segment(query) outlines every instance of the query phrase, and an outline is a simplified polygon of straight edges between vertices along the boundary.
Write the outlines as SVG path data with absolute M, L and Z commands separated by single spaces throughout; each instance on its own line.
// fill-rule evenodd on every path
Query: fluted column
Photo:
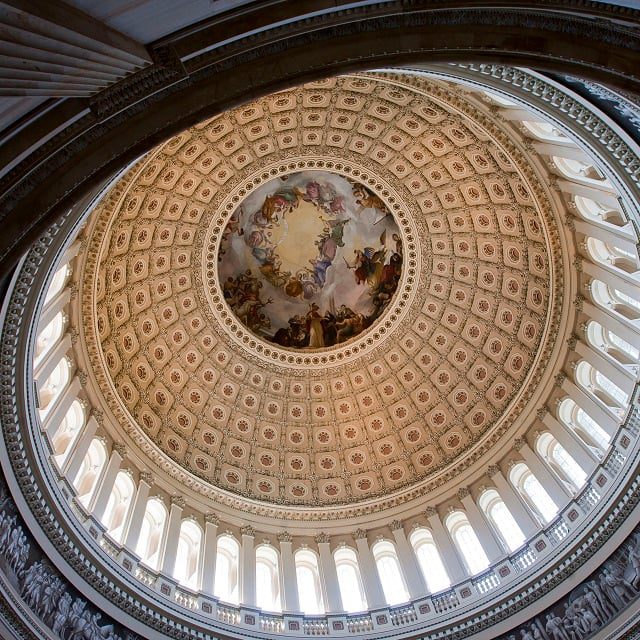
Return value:
M 597 459 L 594 453 L 567 427 L 547 411 L 542 416 L 542 422 L 558 442 L 571 456 L 576 462 L 586 473 L 590 473 L 595 467 L 597 463 Z
M 185 505 L 185 500 L 180 496 L 173 496 L 171 499 L 171 506 L 168 523 L 164 533 L 163 542 L 159 565 L 162 571 L 165 575 L 172 576 L 174 571 L 177 553 L 181 525 L 182 517 L 182 512 Z
M 395 541 L 396 549 L 399 561 L 411 599 L 414 600 L 423 597 L 428 591 L 423 575 L 419 568 L 417 558 L 414 551 L 407 538 L 402 522 L 394 519 L 390 525 Z
M 254 543 L 255 535 L 254 529 L 250 525 L 246 525 L 241 528 L 241 540 L 240 587 L 240 602 L 245 605 L 251 607 L 256 607 L 256 564 Z
M 63 468 L 63 472 L 69 482 L 73 483 L 81 467 L 83 461 L 85 457 L 98 428 L 98 424 L 94 416 L 90 416 L 85 427 L 81 433 L 73 448 L 73 450 L 67 458 L 66 462 Z
M 318 545 L 320 564 L 320 568 L 324 593 L 324 598 L 327 608 L 327 613 L 338 613 L 344 610 L 342 603 L 335 562 L 330 549 L 330 538 L 326 533 L 321 533 L 316 536 L 315 540 Z
M 101 521 L 103 517 L 117 477 L 122 462 L 126 454 L 126 450 L 124 446 L 118 443 L 114 443 L 108 463 L 99 480 L 91 502 L 89 508 L 95 518 Z
M 572 497 L 571 493 L 555 477 L 536 453 L 535 454 L 523 438 L 517 438 L 515 442 L 515 447 L 523 458 L 529 469 L 544 488 L 560 511 L 568 502 Z
M 74 377 L 58 399 L 53 408 L 46 416 L 42 426 L 46 431 L 49 442 L 52 444 L 67 413 L 72 404 L 77 397 L 81 389 L 81 385 L 78 378 Z
M 291 535 L 287 532 L 283 532 L 277 535 L 280 547 L 282 582 L 283 606 L 283 611 L 288 612 L 300 612 L 299 599 L 297 585 L 297 577 L 294 557 L 292 549 L 292 540 Z
M 369 609 L 376 609 L 386 607 L 387 605 L 379 575 L 373 554 L 369 546 L 365 532 L 361 530 L 357 530 L 354 535 L 358 554 L 358 561 L 368 605 Z
M 201 591 L 209 595 L 214 595 L 217 548 L 218 518 L 215 514 L 207 514 L 205 517 L 205 524 L 204 547 L 202 557 L 202 570 Z
M 534 517 L 530 513 L 520 497 L 514 490 L 511 485 L 506 479 L 497 465 L 490 465 L 487 470 L 488 474 L 495 486 L 499 495 L 523 533 L 528 540 L 539 532 L 540 528 Z
M 497 540 L 493 531 L 489 526 L 484 515 L 477 506 L 470 493 L 468 488 L 461 488 L 458 492 L 458 497 L 461 501 L 464 507 L 467 518 L 490 562 L 493 563 L 504 556 L 505 552 Z
M 467 573 L 448 532 L 445 528 L 435 508 L 430 507 L 425 511 L 428 518 L 432 535 L 442 561 L 452 584 L 462 581 L 467 577 Z
M 138 543 L 151 487 L 153 483 L 153 476 L 150 472 L 142 471 L 140 475 L 133 506 L 131 510 L 126 528 L 126 534 L 124 538 L 124 546 L 135 553 Z

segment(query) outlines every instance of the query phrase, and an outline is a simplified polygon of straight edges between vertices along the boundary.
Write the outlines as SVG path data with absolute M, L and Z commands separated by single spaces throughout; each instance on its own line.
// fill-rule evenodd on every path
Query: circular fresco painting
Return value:
M 309 170 L 273 179 L 251 193 L 235 211 L 224 230 L 218 256 L 220 285 L 227 303 L 239 320 L 256 335 L 284 347 L 299 349 L 319 349 L 343 343 L 360 334 L 378 319 L 393 297 L 401 277 L 403 252 L 400 231 L 390 211 L 380 197 L 359 182 L 329 172 Z

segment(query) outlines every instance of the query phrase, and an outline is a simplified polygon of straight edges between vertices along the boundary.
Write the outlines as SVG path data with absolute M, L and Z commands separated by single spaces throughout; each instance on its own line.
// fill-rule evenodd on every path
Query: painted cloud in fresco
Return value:
M 301 348 L 322 348 L 342 343 L 358 335 L 378 318 L 391 300 L 397 288 L 402 268 L 402 248 L 398 226 L 383 201 L 360 183 L 332 173 L 320 171 L 305 171 L 271 180 L 249 195 L 236 210 L 225 228 L 219 252 L 219 280 L 225 299 L 240 321 L 255 334 L 286 347 Z

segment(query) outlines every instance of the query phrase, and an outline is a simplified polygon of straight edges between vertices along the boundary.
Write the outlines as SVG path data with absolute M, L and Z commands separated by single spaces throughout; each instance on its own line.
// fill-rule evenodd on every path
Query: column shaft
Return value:
M 94 417 L 90 417 L 85 427 L 82 431 L 80 436 L 76 442 L 73 450 L 67 458 L 63 471 L 69 482 L 73 483 L 80 469 L 85 456 L 98 428 L 98 424 Z
M 526 443 L 519 451 L 531 471 L 547 492 L 560 511 L 564 508 L 572 496 L 567 488 L 560 483 L 536 453 Z
M 608 378 L 622 390 L 630 396 L 635 386 L 636 380 L 636 375 L 634 371 L 617 361 L 609 355 L 605 355 L 591 346 L 581 341 L 577 341 L 575 352 L 580 355 L 598 371 Z
M 208 595 L 214 595 L 217 549 L 217 538 L 218 526 L 215 522 L 207 521 L 205 526 L 204 549 L 202 556 L 202 571 L 201 590 Z
M 49 377 L 61 360 L 71 348 L 72 344 L 68 332 L 47 355 L 39 364 L 34 373 L 37 389 L 40 391 Z
M 395 544 L 399 561 L 411 599 L 413 600 L 423 597 L 429 592 L 421 571 L 419 567 L 416 555 L 407 538 L 404 528 L 398 527 L 392 530 L 395 540 Z
M 327 613 L 338 613 L 343 611 L 342 600 L 338 580 L 337 572 L 334 559 L 331 553 L 329 542 L 318 542 L 321 575 L 325 601 L 327 608 Z
M 38 323 L 38 333 L 47 326 L 60 311 L 62 311 L 65 306 L 70 301 L 71 293 L 68 288 L 64 288 L 55 298 L 47 303 L 40 316 Z
M 468 495 L 461 498 L 468 519 L 479 540 L 482 547 L 491 563 L 493 563 L 505 555 L 505 551 L 497 540 L 494 532 L 490 527 L 487 522 L 484 515 L 477 506 L 471 495 Z
M 490 477 L 494 483 L 499 494 L 518 525 L 527 539 L 533 538 L 539 531 L 539 525 L 527 508 L 520 497 L 505 478 L 499 470 Z
M 42 425 L 46 432 L 48 439 L 51 445 L 71 405 L 78 395 L 81 389 L 81 385 L 78 378 L 74 377 L 61 395 L 50 413 L 45 418 Z
M 164 532 L 162 548 L 159 565 L 162 573 L 169 576 L 173 576 L 177 553 L 182 517 L 182 507 L 174 502 L 171 506 L 169 517 L 168 524 Z
M 601 307 L 586 301 L 583 304 L 583 313 L 591 319 L 595 320 L 621 338 L 632 344 L 637 340 L 637 328 L 632 321 L 616 313 L 612 310 L 606 310 Z
M 569 379 L 565 379 L 562 384 L 562 388 L 576 403 L 581 408 L 604 430 L 611 436 L 614 436 L 619 426 L 619 419 L 607 409 L 583 389 Z
M 282 575 L 283 611 L 288 612 L 299 612 L 300 608 L 297 585 L 297 577 L 295 563 L 292 548 L 292 543 L 290 540 L 280 539 L 280 548 Z
M 121 455 L 114 449 L 113 449 L 106 467 L 101 475 L 93 495 L 93 498 L 88 508 L 93 514 L 96 519 L 102 521 L 110 497 L 123 459 Z
M 145 513 L 150 490 L 150 485 L 140 478 L 134 500 L 133 508 L 130 511 L 128 522 L 125 528 L 126 534 L 124 537 L 124 546 L 135 554 L 142 527 L 144 515 Z
M 442 561 L 452 584 L 463 581 L 468 576 L 464 565 L 459 556 L 458 551 L 445 527 L 437 514 L 428 516 L 432 535 Z
M 542 421 L 559 443 L 572 457 L 576 462 L 586 473 L 590 473 L 595 467 L 597 463 L 597 459 L 594 453 L 584 445 L 582 441 L 567 427 L 550 414 L 546 414 Z
M 382 608 L 387 606 L 386 600 L 374 558 L 367 540 L 365 537 L 356 539 L 359 566 L 361 573 L 365 592 L 369 609 L 375 609 Z
M 240 574 L 241 578 L 240 583 L 240 602 L 244 605 L 251 607 L 256 607 L 256 565 L 254 543 L 254 534 L 242 533 Z

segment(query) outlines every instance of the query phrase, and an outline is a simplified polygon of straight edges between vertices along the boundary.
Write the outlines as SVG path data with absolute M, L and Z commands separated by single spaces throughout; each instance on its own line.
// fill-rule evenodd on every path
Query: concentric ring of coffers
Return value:
M 563 274 L 549 248 L 557 234 L 555 215 L 537 175 L 511 140 L 473 105 L 439 83 L 399 74 L 370 74 L 325 80 L 266 97 L 181 133 L 137 163 L 97 209 L 88 224 L 88 253 L 82 277 L 83 290 L 96 289 L 95 299 L 86 298 L 84 317 L 96 320 L 84 328 L 90 360 L 106 402 L 129 435 L 142 429 L 147 439 L 134 436 L 146 452 L 160 448 L 163 468 L 173 474 L 191 474 L 199 491 L 215 498 L 218 487 L 244 497 L 282 505 L 341 505 L 393 494 L 403 502 L 442 485 L 483 457 L 517 421 L 548 366 L 562 301 Z M 229 229 L 237 250 L 248 251 L 254 261 L 246 278 L 277 278 L 265 257 L 273 248 L 253 234 L 268 223 L 261 206 L 289 181 L 309 198 L 288 193 L 326 221 L 308 241 L 319 251 L 306 261 L 347 247 L 353 257 L 341 256 L 350 291 L 365 301 L 369 315 L 375 310 L 374 295 L 384 272 L 397 289 L 371 326 L 333 346 L 307 344 L 313 323 L 317 342 L 330 342 L 322 317 L 340 312 L 338 298 L 315 310 L 301 295 L 299 317 L 307 336 L 296 346 L 278 344 L 247 324 L 250 313 L 259 324 L 266 300 L 234 284 L 224 291 L 224 279 L 239 277 L 227 269 Z M 356 215 L 369 221 L 366 239 L 346 241 L 347 218 L 319 212 L 314 183 L 342 189 Z M 236 226 L 243 201 L 255 227 Z M 317 284 L 323 277 L 310 263 L 305 277 Z M 402 252 L 402 269 L 394 275 L 390 259 Z M 335 245 L 320 247 L 325 237 Z

